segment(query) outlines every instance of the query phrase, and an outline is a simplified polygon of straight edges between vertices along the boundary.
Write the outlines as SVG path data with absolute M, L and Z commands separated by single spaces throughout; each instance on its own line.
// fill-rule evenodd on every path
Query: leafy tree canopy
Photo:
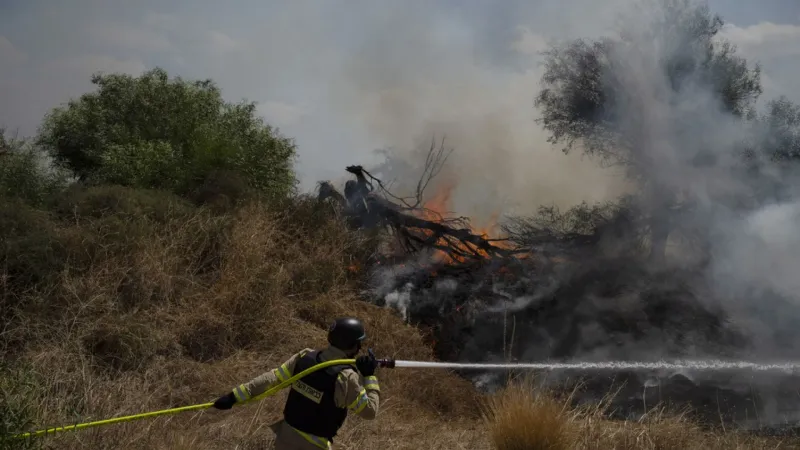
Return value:
M 41 206 L 47 201 L 50 195 L 60 190 L 68 184 L 68 177 L 63 171 L 50 167 L 46 160 L 46 155 L 28 141 L 11 137 L 4 130 L 0 129 L 0 197 L 20 200 L 32 206 Z
M 98 89 L 51 111 L 45 119 L 36 142 L 50 153 L 58 164 L 71 170 L 80 180 L 91 183 L 111 183 L 134 187 L 165 189 L 184 195 L 194 192 L 214 174 L 224 173 L 237 175 L 251 190 L 271 196 L 283 196 L 292 191 L 296 182 L 292 166 L 296 148 L 293 141 L 281 135 L 257 116 L 255 104 L 247 102 L 231 103 L 224 101 L 218 88 L 211 80 L 189 81 L 178 78 L 171 79 L 165 71 L 157 68 L 136 77 L 122 74 L 94 75 L 91 81 Z
M 629 177 L 639 183 L 638 204 L 648 223 L 651 261 L 662 261 L 667 240 L 672 231 L 681 228 L 688 230 L 686 209 L 693 204 L 692 186 L 703 186 L 701 170 L 692 169 L 717 165 L 720 157 L 740 153 L 746 145 L 744 133 L 740 137 L 738 123 L 755 117 L 755 103 L 762 91 L 759 66 L 750 67 L 744 59 L 736 55 L 734 47 L 717 36 L 723 25 L 722 19 L 710 13 L 708 7 L 689 0 L 654 0 L 626 18 L 617 36 L 591 41 L 579 39 L 554 47 L 547 53 L 541 89 L 535 101 L 542 114 L 540 122 L 550 134 L 549 142 L 562 145 L 567 153 L 577 144 L 587 154 L 598 157 L 603 163 L 624 166 Z
M 712 92 L 721 107 L 736 116 L 745 117 L 752 115 L 754 104 L 761 92 L 759 66 L 749 68 L 745 59 L 736 56 L 733 46 L 717 37 L 723 23 L 722 19 L 710 13 L 706 6 L 698 6 L 687 0 L 663 0 L 654 9 L 655 13 L 645 16 L 646 23 L 627 23 L 618 37 L 591 42 L 580 39 L 552 48 L 547 55 L 541 90 L 535 102 L 542 112 L 541 122 L 550 135 L 550 143 L 564 144 L 564 152 L 571 150 L 575 143 L 580 143 L 586 152 L 600 157 L 605 162 L 630 166 L 634 177 L 646 176 L 648 160 L 647 141 L 653 137 L 648 132 L 648 122 L 663 104 L 677 111 L 681 95 L 690 96 L 699 91 Z

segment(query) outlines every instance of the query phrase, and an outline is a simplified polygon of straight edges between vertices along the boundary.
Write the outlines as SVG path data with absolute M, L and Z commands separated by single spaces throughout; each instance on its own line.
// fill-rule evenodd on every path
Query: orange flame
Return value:
M 453 192 L 456 186 L 455 180 L 446 180 L 434 194 L 432 198 L 423 204 L 422 218 L 433 221 L 437 221 L 452 215 L 451 204 Z M 490 236 L 498 234 L 498 220 L 499 212 L 495 212 L 484 226 L 480 227 L 470 227 L 471 232 L 485 239 L 491 239 Z M 435 254 L 436 259 L 451 264 L 459 262 L 463 262 L 463 258 L 458 256 L 452 256 L 442 251 L 437 250 Z M 477 249 L 478 254 L 484 257 L 490 256 L 483 249 Z M 442 239 L 436 243 L 444 246 L 449 245 Z M 461 244 L 459 250 L 470 251 L 465 245 Z M 494 245 L 500 247 L 504 246 L 502 242 L 495 242 Z M 424 233 L 429 236 L 433 233 L 425 229 Z
M 424 218 L 428 220 L 436 220 L 448 216 L 453 191 L 456 185 L 454 181 L 446 181 L 440 189 L 437 190 L 433 197 L 422 205 L 424 209 L 423 212 Z

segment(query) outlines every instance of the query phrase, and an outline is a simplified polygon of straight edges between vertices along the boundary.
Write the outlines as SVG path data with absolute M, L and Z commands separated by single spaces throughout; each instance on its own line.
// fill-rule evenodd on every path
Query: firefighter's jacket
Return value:
M 375 418 L 378 411 L 380 398 L 380 387 L 376 376 L 364 377 L 352 368 L 346 368 L 339 373 L 334 393 L 334 400 L 337 407 L 347 409 L 364 419 L 370 420 Z M 233 389 L 237 402 L 243 402 L 259 395 L 276 385 L 288 379 L 293 375 L 296 362 L 313 349 L 305 349 L 293 355 L 281 365 Z M 334 347 L 329 347 L 321 351 L 321 360 L 326 361 L 348 358 L 344 352 Z M 322 448 L 328 448 L 330 444 L 327 439 L 295 430 L 310 442 Z

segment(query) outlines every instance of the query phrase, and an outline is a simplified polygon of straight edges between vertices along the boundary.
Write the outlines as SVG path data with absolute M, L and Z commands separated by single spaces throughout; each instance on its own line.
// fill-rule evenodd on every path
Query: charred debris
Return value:
M 328 181 L 320 184 L 318 200 L 332 205 L 353 229 L 383 236 L 385 245 L 371 258 L 369 266 L 360 268 L 367 287 L 363 293 L 368 301 L 393 308 L 427 333 L 438 357 L 449 361 L 515 361 L 685 358 L 737 356 L 748 349 L 752 337 L 732 324 L 701 274 L 706 260 L 701 257 L 688 267 L 652 267 L 647 248 L 647 218 L 628 200 L 593 207 L 583 204 L 564 213 L 553 207 L 541 208 L 536 216 L 511 218 L 502 227 L 504 238 L 498 239 L 473 231 L 467 218 L 446 216 L 425 206 L 422 194 L 448 154 L 440 147 L 431 146 L 425 172 L 412 199 L 393 195 L 382 182 L 360 166 L 346 167 L 355 179 L 347 181 L 342 195 Z M 693 405 L 711 421 L 739 421 L 759 414 L 758 395 L 781 400 L 786 381 L 769 383 L 775 391 L 755 393 L 742 387 L 742 380 L 702 379 L 684 374 L 619 374 L 610 379 L 606 375 L 581 374 L 585 389 L 575 402 L 589 401 L 623 382 L 625 386 L 612 404 L 618 416 L 629 417 L 644 413 L 647 405 L 655 406 L 659 401 Z M 504 375 L 464 373 L 491 388 L 503 383 Z
M 629 357 L 634 347 L 643 347 L 648 340 L 657 340 L 664 357 L 679 357 L 704 345 L 716 355 L 728 348 L 741 348 L 748 339 L 728 324 L 723 311 L 710 301 L 697 298 L 702 282 L 695 269 L 653 270 L 647 263 L 646 240 L 640 224 L 647 218 L 637 212 L 634 203 L 625 201 L 592 207 L 585 204 L 563 213 L 552 207 L 542 208 L 535 217 L 512 218 L 501 228 L 506 237 L 499 239 L 474 232 L 466 217 L 449 217 L 426 207 L 422 197 L 432 178 L 438 174 L 448 154 L 443 145 L 431 145 L 414 197 L 405 198 L 392 194 L 380 180 L 358 165 L 346 168 L 356 179 L 347 181 L 342 195 L 328 182 L 320 183 L 318 200 L 332 203 L 352 228 L 385 234 L 389 243 L 373 256 L 370 266 L 361 269 L 369 280 L 365 294 L 373 302 L 398 308 L 408 321 L 426 329 L 439 357 L 444 359 L 482 361 L 497 358 L 528 359 L 564 359 L 591 354 L 601 349 L 606 357 Z M 547 343 L 534 350 L 524 342 Z

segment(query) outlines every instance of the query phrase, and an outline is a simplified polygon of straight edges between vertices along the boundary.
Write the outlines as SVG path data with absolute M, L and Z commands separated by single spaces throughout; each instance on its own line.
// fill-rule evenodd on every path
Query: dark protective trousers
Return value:
M 320 447 L 312 443 L 307 440 L 288 425 L 285 421 L 282 420 L 270 426 L 270 428 L 275 432 L 276 436 L 273 449 L 278 450 L 325 450 Z

